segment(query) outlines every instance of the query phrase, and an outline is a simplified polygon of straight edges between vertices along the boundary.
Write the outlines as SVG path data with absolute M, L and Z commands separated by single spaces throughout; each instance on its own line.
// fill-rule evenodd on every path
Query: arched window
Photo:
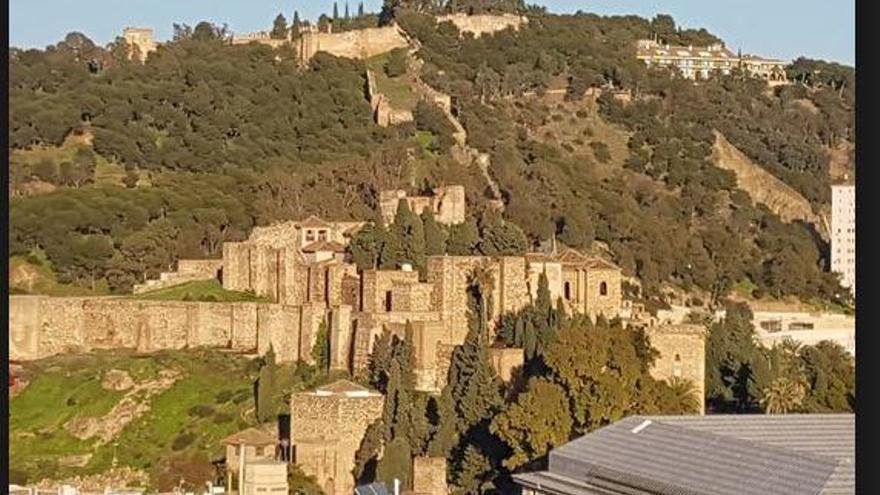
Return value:
M 601 296 L 606 296 L 608 291 L 607 288 L 607 283 L 604 281 L 602 281 L 599 286 L 599 291 Z
M 571 291 L 570 282 L 565 282 L 564 287 L 564 296 L 566 300 L 570 300 L 571 298 Z

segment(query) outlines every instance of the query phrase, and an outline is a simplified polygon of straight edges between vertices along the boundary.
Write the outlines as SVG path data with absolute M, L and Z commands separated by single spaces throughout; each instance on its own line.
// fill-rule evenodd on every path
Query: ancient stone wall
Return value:
M 350 495 L 354 489 L 354 479 L 352 473 L 356 453 L 367 427 L 381 415 L 385 397 L 375 392 L 356 394 L 323 393 L 319 391 L 294 394 L 291 400 L 291 438 L 294 449 L 295 461 L 307 475 L 314 476 L 327 495 Z
M 660 355 L 650 371 L 652 376 L 657 379 L 664 380 L 679 378 L 691 381 L 696 389 L 700 404 L 700 414 L 705 413 L 705 327 L 698 325 L 679 324 L 681 325 L 662 325 L 646 328 L 646 333 L 652 346 L 659 351 Z
M 463 33 L 471 33 L 477 38 L 485 34 L 491 34 L 509 28 L 517 30 L 523 25 L 528 23 L 528 19 L 523 16 L 518 16 L 510 14 L 496 15 L 480 15 L 453 14 L 438 17 L 436 22 L 451 22 Z
M 551 303 L 555 305 L 558 298 L 563 297 L 563 268 L 561 263 L 555 262 L 530 262 L 528 269 L 530 298 L 534 301 L 537 297 L 540 275 L 545 274 L 548 280 L 548 286 L 550 294 Z
M 395 309 L 394 298 L 394 286 L 418 284 L 418 272 L 399 270 L 373 270 L 366 270 L 362 272 L 362 282 L 361 311 L 371 313 L 385 313 Z
M 621 273 L 619 269 L 594 269 L 585 272 L 585 281 L 586 295 L 584 312 L 592 316 L 603 315 L 611 319 L 618 315 L 622 306 L 622 296 Z
M 299 58 L 302 63 L 308 62 L 317 52 L 322 51 L 340 57 L 363 59 L 391 51 L 396 48 L 407 48 L 408 44 L 396 25 L 384 26 L 386 27 L 369 28 L 338 33 L 302 32 L 300 36 L 294 43 Z
M 466 217 L 465 188 L 459 184 L 435 189 L 431 196 L 408 196 L 404 190 L 380 191 L 380 209 L 384 223 L 387 225 L 393 222 L 399 201 L 404 200 L 408 202 L 410 209 L 419 216 L 424 210 L 429 209 L 433 212 L 438 223 L 449 225 L 463 223 Z
M 492 365 L 499 377 L 505 382 L 509 382 L 512 377 L 515 370 L 522 367 L 524 363 L 524 350 L 520 348 L 490 348 L 490 357 Z
M 329 316 L 330 365 L 330 370 L 350 370 L 352 365 L 351 361 L 351 357 L 353 353 L 353 344 L 354 332 L 352 318 L 352 307 L 348 305 L 341 305 L 332 309 Z
M 216 303 L 169 301 L 152 301 L 110 297 L 72 298 L 55 298 L 43 296 L 10 296 L 10 355 L 12 359 L 36 359 L 65 352 L 85 352 L 96 349 L 131 348 L 146 352 L 164 349 L 179 349 L 187 347 L 219 347 L 264 353 L 271 343 L 279 362 L 290 362 L 310 354 L 317 326 L 324 318 L 323 309 L 259 303 Z
M 413 458 L 413 474 L 412 478 L 413 488 L 413 493 L 417 495 L 447 495 L 449 492 L 446 480 L 447 464 L 447 459 L 443 457 L 437 457 L 417 456 Z
M 222 259 L 208 259 L 204 260 L 179 260 L 177 270 L 173 272 L 165 272 L 161 273 L 159 279 L 149 280 L 142 284 L 138 284 L 133 287 L 133 293 L 137 294 L 169 287 L 193 281 L 208 280 L 216 279 L 219 276 L 223 263 Z

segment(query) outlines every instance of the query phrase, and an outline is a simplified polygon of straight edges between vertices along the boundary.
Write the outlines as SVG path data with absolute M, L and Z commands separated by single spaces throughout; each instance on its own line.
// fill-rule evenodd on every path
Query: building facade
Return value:
M 855 207 L 855 185 L 832 185 L 831 251 L 831 270 L 841 275 L 841 285 L 852 290 L 854 297 L 856 290 L 855 286 L 856 278 L 856 250 Z
M 725 47 L 723 43 L 718 43 L 704 47 L 667 45 L 654 40 L 645 39 L 637 41 L 637 58 L 643 61 L 648 67 L 673 68 L 678 70 L 683 77 L 694 80 L 705 80 L 717 72 L 727 76 L 735 69 L 739 69 L 753 76 L 773 82 L 782 82 L 786 80 L 783 61 L 756 56 L 735 54 Z

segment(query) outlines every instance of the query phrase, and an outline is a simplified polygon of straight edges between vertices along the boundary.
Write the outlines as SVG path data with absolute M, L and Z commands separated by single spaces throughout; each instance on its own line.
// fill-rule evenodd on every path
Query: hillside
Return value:
M 254 414 L 254 382 L 261 362 L 218 350 L 196 349 L 140 354 L 118 349 L 83 355 L 59 356 L 22 364 L 20 374 L 28 384 L 11 399 L 9 412 L 10 440 L 10 482 L 21 484 L 78 477 L 87 482 L 117 463 L 127 479 L 144 481 L 155 490 L 168 491 L 183 477 L 192 480 L 212 479 L 213 475 L 210 462 L 223 457 L 225 449 L 219 441 L 233 433 L 258 424 Z M 314 385 L 316 377 L 308 371 L 296 374 L 291 366 L 280 366 L 278 388 L 286 392 Z M 105 486 L 98 482 L 97 490 Z
M 736 174 L 738 187 L 750 194 L 754 201 L 764 204 L 780 217 L 783 221 L 790 222 L 798 220 L 811 224 L 827 238 L 828 234 L 820 223 L 818 216 L 813 212 L 810 203 L 792 188 L 756 164 L 736 148 L 720 133 L 716 132 L 716 140 L 713 151 L 713 158 L 718 166 L 723 169 L 732 171 Z
M 595 241 L 607 246 L 628 275 L 640 278 L 647 295 L 658 295 L 661 283 L 694 286 L 720 297 L 744 279 L 772 295 L 828 299 L 840 290 L 825 269 L 827 246 L 806 226 L 788 221 L 828 207 L 829 173 L 838 174 L 849 155 L 827 152 L 853 142 L 854 70 L 833 64 L 799 58 L 788 70 L 797 84 L 768 89 L 764 83 L 735 75 L 696 85 L 644 67 L 635 57 L 634 41 L 658 32 L 671 42 L 705 44 L 718 39 L 704 30 L 679 30 L 670 18 L 604 17 L 588 14 L 558 16 L 529 10 L 527 25 L 478 37 L 462 36 L 453 25 L 407 8 L 404 1 L 392 17 L 411 39 L 419 73 L 390 79 L 383 76 L 384 55 L 366 62 L 319 53 L 301 68 L 285 49 L 254 44 L 228 46 L 221 31 L 206 25 L 159 47 L 143 65 L 127 60 L 123 46 L 98 47 L 82 35 L 71 34 L 51 50 L 10 51 L 10 138 L 19 184 L 36 184 L 39 194 L 12 198 L 10 248 L 17 256 L 43 249 L 62 284 L 102 279 L 113 292 L 126 293 L 133 283 L 157 276 L 183 257 L 216 257 L 223 241 L 242 240 L 253 226 L 315 214 L 338 220 L 373 218 L 379 190 L 395 188 L 419 190 L 450 183 L 465 185 L 470 211 L 478 224 L 489 201 L 501 196 L 505 218 L 520 226 L 533 246 L 553 236 L 573 247 L 589 250 Z M 454 120 L 466 130 L 467 147 L 481 160 L 460 160 L 446 114 L 430 105 L 416 105 L 414 122 L 383 128 L 374 123 L 366 93 L 366 66 L 380 74 L 381 86 L 406 107 L 413 104 L 410 84 L 422 84 L 452 97 Z M 800 196 L 798 214 L 756 206 L 739 188 L 758 193 L 712 160 L 715 128 L 755 167 L 774 177 L 779 188 Z M 597 93 L 610 87 L 633 95 L 630 102 Z M 77 134 L 93 139 L 69 142 Z M 531 98 L 553 89 L 553 96 Z

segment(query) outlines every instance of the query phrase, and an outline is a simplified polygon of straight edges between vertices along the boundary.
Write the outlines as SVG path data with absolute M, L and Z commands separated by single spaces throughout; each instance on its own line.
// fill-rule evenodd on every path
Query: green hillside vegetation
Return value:
M 10 294 L 39 294 L 51 296 L 76 296 L 105 295 L 109 293 L 106 281 L 101 280 L 97 281 L 94 287 L 59 283 L 50 263 L 43 253 L 34 253 L 24 256 L 12 256 L 9 260 L 9 274 Z
M 376 89 L 387 97 L 392 107 L 397 110 L 413 110 L 418 100 L 417 96 L 406 76 L 406 49 L 397 49 L 393 51 L 366 59 L 367 66 L 376 77 Z
M 33 482 L 45 477 L 59 479 L 67 476 L 102 472 L 109 468 L 115 452 L 119 463 L 146 470 L 158 483 L 158 474 L 166 464 L 185 454 L 203 452 L 219 455 L 222 451 L 218 440 L 251 424 L 254 417 L 243 414 L 254 405 L 250 374 L 254 373 L 252 361 L 212 351 L 189 350 L 143 356 L 117 351 L 75 356 L 59 356 L 30 363 L 25 367 L 34 380 L 10 402 L 10 441 L 11 474 Z M 103 390 L 101 383 L 104 372 L 111 369 L 127 371 L 135 382 L 155 379 L 161 369 L 179 370 L 183 375 L 171 388 L 152 398 L 148 412 L 125 427 L 114 443 L 97 446 L 94 438 L 80 441 L 63 428 L 64 423 L 75 417 L 99 417 L 107 414 L 126 392 Z M 93 454 L 84 467 L 63 466 L 64 456 Z
M 28 386 L 10 401 L 10 475 L 13 482 L 22 483 L 104 472 L 111 466 L 115 454 L 119 466 L 130 466 L 148 472 L 153 490 L 170 491 L 179 481 L 173 473 L 185 479 L 188 487 L 198 489 L 204 481 L 215 478 L 211 462 L 225 456 L 225 448 L 219 441 L 232 433 L 260 424 L 256 418 L 254 383 L 264 362 L 216 350 L 186 349 L 142 355 L 120 350 L 94 352 L 86 355 L 57 356 L 25 364 L 26 374 L 32 378 Z M 109 413 L 127 392 L 107 390 L 100 385 L 105 372 L 112 369 L 126 371 L 136 384 L 157 379 L 161 370 L 173 370 L 182 374 L 174 385 L 150 398 L 148 411 L 127 425 L 114 440 L 100 446 L 94 438 L 80 441 L 64 428 L 65 423 L 76 417 L 101 417 Z M 332 377 L 309 366 L 277 365 L 276 370 L 275 390 L 273 411 L 282 412 L 291 391 L 313 387 Z M 69 465 L 66 458 L 91 454 L 84 466 Z
M 461 36 L 450 22 L 439 25 L 409 2 L 388 3 L 378 21 L 395 21 L 419 41 L 423 80 L 452 97 L 471 146 L 492 155 L 491 175 L 500 186 L 505 206 L 504 219 L 524 231 L 528 248 L 554 235 L 565 244 L 584 249 L 601 240 L 627 274 L 641 278 L 645 296 L 657 296 L 662 282 L 705 291 L 718 303 L 736 282 L 746 279 L 772 297 L 832 300 L 842 291 L 827 270 L 829 246 L 806 225 L 784 223 L 737 188 L 731 174 L 715 167 L 710 158 L 712 130 L 717 129 L 740 150 L 820 208 L 828 202 L 829 147 L 854 140 L 854 69 L 803 58 L 788 67 L 795 84 L 768 91 L 765 85 L 736 73 L 696 85 L 644 67 L 635 57 L 634 41 L 657 34 L 667 42 L 700 45 L 718 40 L 705 30 L 680 30 L 671 17 L 603 17 L 590 14 L 554 15 L 514 2 L 459 2 L 449 7 L 460 11 L 525 12 L 531 21 L 520 29 L 477 38 Z M 223 241 L 242 240 L 253 226 L 315 214 L 338 220 L 374 218 L 379 190 L 402 187 L 416 192 L 452 182 L 465 185 L 474 225 L 478 222 L 489 197 L 477 167 L 466 168 L 450 159 L 448 123 L 429 105 L 416 105 L 416 124 L 382 128 L 373 123 L 365 93 L 364 62 L 319 54 L 301 69 L 286 51 L 256 44 L 228 46 L 223 29 L 202 22 L 193 29 L 177 28 L 174 40 L 159 47 L 143 65 L 127 61 L 124 46 L 117 41 L 102 49 L 75 32 L 48 50 L 10 50 L 10 142 L 13 152 L 61 146 L 71 133 L 92 132 L 92 159 L 83 151 L 79 166 L 67 166 L 68 175 L 94 178 L 66 183 L 51 193 L 11 199 L 10 249 L 19 256 L 41 247 L 64 284 L 105 280 L 112 292 L 123 293 L 139 280 L 157 276 L 183 257 L 217 257 Z M 519 101 L 524 93 L 547 89 L 567 80 L 567 102 L 562 110 Z M 598 115 L 587 111 L 581 97 L 588 88 L 609 86 L 632 91 L 633 103 L 624 105 L 606 96 L 599 99 Z M 125 175 L 98 166 L 102 159 L 125 169 Z M 388 63 L 376 75 L 386 78 Z
M 207 280 L 205 281 L 195 281 L 134 295 L 133 298 L 150 300 L 173 301 L 227 302 L 270 302 L 269 299 L 246 292 L 234 291 L 224 289 L 218 280 Z

